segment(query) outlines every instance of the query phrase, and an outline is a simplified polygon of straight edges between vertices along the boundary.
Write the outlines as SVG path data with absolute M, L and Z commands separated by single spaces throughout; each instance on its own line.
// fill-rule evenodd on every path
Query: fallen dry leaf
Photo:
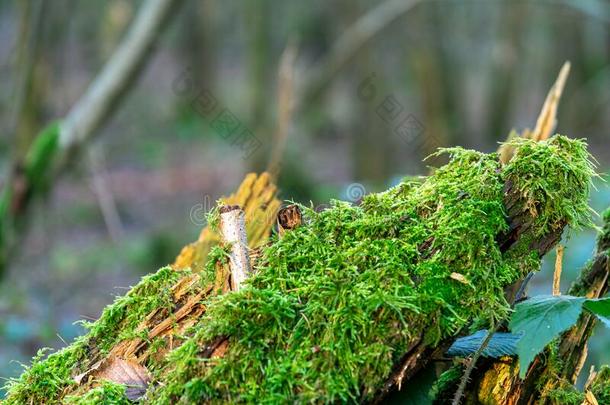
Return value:
M 105 379 L 126 386 L 126 395 L 129 400 L 136 400 L 143 396 L 147 389 L 151 378 L 146 368 L 133 360 L 126 360 L 112 355 L 107 358 L 96 363 L 86 372 L 73 378 L 79 385 L 87 381 L 92 378 L 100 380 Z

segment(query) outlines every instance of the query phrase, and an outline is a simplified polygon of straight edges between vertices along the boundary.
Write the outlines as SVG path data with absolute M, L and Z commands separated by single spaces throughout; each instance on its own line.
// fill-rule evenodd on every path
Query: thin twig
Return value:
M 493 335 L 497 330 L 497 326 L 492 324 L 488 331 L 486 336 L 480 346 L 471 358 L 469 363 L 463 375 L 457 390 L 452 401 L 452 405 L 459 405 L 463 396 L 467 383 L 469 382 L 470 376 L 475 367 L 476 363 L 478 359 L 481 355 L 490 342 Z
M 563 256 L 564 250 L 564 246 L 558 245 L 556 249 L 556 257 L 554 273 L 553 280 L 553 288 L 552 293 L 555 297 L 561 294 L 560 285 L 562 269 Z

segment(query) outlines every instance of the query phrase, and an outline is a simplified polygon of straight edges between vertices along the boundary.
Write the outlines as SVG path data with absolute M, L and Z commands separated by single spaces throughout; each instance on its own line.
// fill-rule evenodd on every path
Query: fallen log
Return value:
M 36 363 L 9 387 L 8 403 L 55 401 L 97 390 L 116 392 L 116 386 L 96 380 L 95 371 L 80 386 L 73 377 L 85 373 L 96 362 L 126 342 L 142 339 L 145 349 L 121 354 L 126 362 L 132 359 L 149 371 L 152 377 L 142 403 L 212 402 L 365 402 L 377 399 L 397 385 L 404 384 L 429 361 L 430 355 L 474 321 L 500 322 L 509 312 L 503 289 L 538 268 L 541 256 L 556 243 L 565 227 L 588 224 L 587 198 L 593 171 L 584 142 L 557 136 L 545 141 L 515 140 L 515 155 L 507 165 L 501 165 L 496 154 L 489 155 L 457 148 L 445 150 L 453 159 L 422 182 L 405 182 L 383 193 L 366 196 L 359 207 L 337 201 L 320 214 L 303 206 L 303 223 L 262 247 L 251 276 L 238 291 L 227 292 L 225 280 L 231 246 L 222 244 L 211 249 L 204 266 L 196 273 L 164 269 L 149 277 L 107 309 L 87 334 L 62 351 Z M 168 336 L 151 336 L 149 332 L 168 318 L 172 320 Z M 187 302 L 194 302 L 196 316 L 179 318 L 175 315 Z

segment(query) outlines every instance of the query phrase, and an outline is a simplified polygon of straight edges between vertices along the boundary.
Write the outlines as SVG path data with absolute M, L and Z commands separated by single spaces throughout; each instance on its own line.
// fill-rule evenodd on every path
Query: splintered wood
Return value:
M 524 138 L 539 141 L 547 139 L 551 136 L 557 124 L 557 112 L 562 93 L 570 71 L 570 62 L 565 62 L 561 69 L 555 82 L 549 91 L 537 120 L 534 130 L 526 129 L 519 135 L 514 129 L 509 135 L 507 141 L 509 141 L 520 136 Z M 514 146 L 507 144 L 503 144 L 498 150 L 501 162 L 505 164 L 511 160 L 514 154 Z
M 248 251 L 248 244 L 245 227 L 245 216 L 244 212 L 239 206 L 233 205 L 220 206 L 220 229 L 222 236 L 224 242 L 230 246 L 230 252 L 229 256 L 232 282 L 232 290 L 238 291 L 249 276 L 252 271 Z
M 255 248 L 266 242 L 270 235 L 272 227 L 281 204 L 277 197 L 277 188 L 269 174 L 265 172 L 260 175 L 252 173 L 247 175 L 236 192 L 228 197 L 220 198 L 220 204 L 229 205 L 239 205 L 245 213 L 246 233 L 250 248 Z M 197 241 L 184 247 L 172 266 L 175 269 L 191 268 L 195 272 L 200 271 L 205 264 L 207 256 L 211 248 L 220 242 L 220 235 L 207 226 L 202 229 Z

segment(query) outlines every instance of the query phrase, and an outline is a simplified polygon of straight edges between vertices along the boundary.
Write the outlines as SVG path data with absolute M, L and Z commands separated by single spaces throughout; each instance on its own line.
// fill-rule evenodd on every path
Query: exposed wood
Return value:
M 221 204 L 244 206 L 247 237 L 250 248 L 255 249 L 267 241 L 281 203 L 277 198 L 277 187 L 269 173 L 265 172 L 259 175 L 251 173 L 246 176 L 236 192 L 227 197 L 220 198 Z M 220 242 L 220 236 L 207 225 L 201 230 L 198 240 L 184 247 L 172 265 L 174 269 L 190 268 L 196 272 L 201 271 L 205 263 L 210 249 Z
M 244 282 L 252 272 L 248 249 L 248 245 L 245 227 L 245 215 L 243 210 L 237 205 L 225 205 L 220 208 L 220 229 L 222 236 L 224 242 L 230 245 L 230 252 L 229 256 L 232 285 L 232 290 L 237 291 L 241 289 Z
M 538 119 L 534 130 L 530 134 L 530 139 L 538 141 L 548 139 L 552 134 L 557 124 L 557 111 L 559 103 L 571 66 L 570 62 L 565 62 L 560 71 L 555 83 L 551 88 L 548 94 Z
M 561 96 L 570 71 L 570 62 L 565 62 L 561 69 L 555 82 L 549 91 L 537 120 L 536 126 L 534 130 L 525 129 L 520 136 L 527 139 L 531 139 L 539 141 L 549 138 L 557 125 L 557 111 Z M 514 154 L 514 147 L 510 145 L 504 144 L 499 149 L 500 161 L 505 164 L 510 161 Z M 511 131 L 508 137 L 507 141 L 519 136 L 515 131 Z

